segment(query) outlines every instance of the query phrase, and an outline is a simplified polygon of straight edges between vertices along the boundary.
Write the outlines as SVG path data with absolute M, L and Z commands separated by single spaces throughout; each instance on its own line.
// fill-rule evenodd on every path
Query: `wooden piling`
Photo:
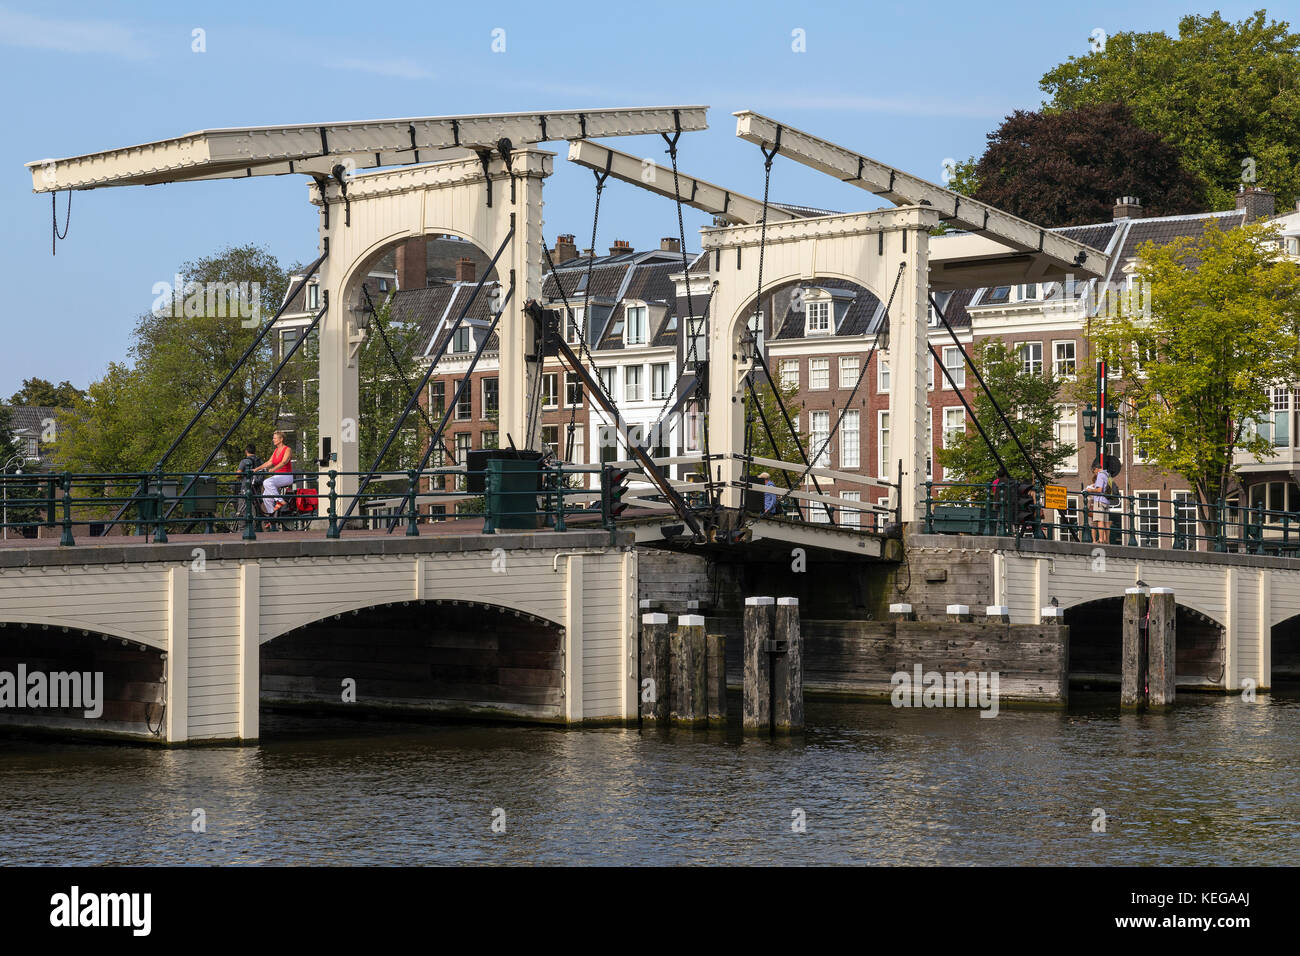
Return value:
M 725 648 L 726 638 L 724 634 L 707 634 L 706 639 L 707 703 L 707 718 L 712 723 L 717 722 L 725 723 L 727 693 Z
M 639 652 L 640 666 L 640 679 L 638 683 L 639 711 L 643 722 L 657 723 L 668 719 L 670 700 L 669 663 L 669 640 L 668 615 L 661 613 L 648 613 L 642 615 Z
M 743 623 L 744 635 L 742 724 L 744 732 L 765 733 L 770 731 L 771 719 L 771 680 L 768 642 L 772 640 L 774 631 L 775 603 L 773 597 L 747 597 L 745 603 Z
M 1140 588 L 1127 588 L 1123 604 L 1122 641 L 1121 707 L 1126 708 L 1142 708 L 1146 705 L 1148 672 L 1146 619 L 1147 615 L 1147 597 Z
M 1176 688 L 1176 604 L 1174 590 L 1167 588 L 1153 588 L 1150 592 L 1147 635 L 1147 649 L 1148 665 L 1147 669 L 1148 703 L 1155 708 L 1174 704 Z
M 799 602 L 796 597 L 783 597 L 776 600 L 774 631 L 775 652 L 772 661 L 772 671 L 773 729 L 778 733 L 793 733 L 802 731 L 804 727 L 803 673 Z
M 703 616 L 697 615 L 683 615 L 678 617 L 678 625 L 671 638 L 670 651 L 671 716 L 674 723 L 693 725 L 707 720 L 707 664 Z

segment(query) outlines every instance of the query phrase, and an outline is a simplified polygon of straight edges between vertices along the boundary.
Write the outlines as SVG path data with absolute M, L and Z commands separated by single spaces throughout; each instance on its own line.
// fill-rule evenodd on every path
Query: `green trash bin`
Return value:
M 188 517 L 198 515 L 202 516 L 214 514 L 217 510 L 219 502 L 217 494 L 217 479 L 212 476 L 201 475 L 197 476 L 186 476 L 186 485 L 192 483 L 188 494 L 182 503 L 182 514 Z
M 540 527 L 540 517 L 537 498 L 541 490 L 541 459 L 517 459 L 495 458 L 485 462 L 489 489 L 485 497 L 485 516 L 487 529 L 530 530 Z

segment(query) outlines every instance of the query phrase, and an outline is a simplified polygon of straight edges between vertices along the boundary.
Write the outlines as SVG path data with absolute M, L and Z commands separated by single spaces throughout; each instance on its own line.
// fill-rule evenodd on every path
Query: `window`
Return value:
M 700 436 L 699 432 L 702 420 L 702 416 L 696 406 L 692 406 L 692 410 L 684 414 L 683 419 L 684 443 L 684 452 L 693 453 L 700 450 Z
M 454 440 L 455 458 L 457 462 L 463 465 L 467 462 L 468 453 L 472 447 L 471 443 L 472 437 L 470 433 L 455 433 Z M 465 474 L 456 476 L 456 490 L 461 491 L 465 490 Z
M 456 330 L 453 336 L 451 351 L 454 353 L 468 353 L 471 349 L 471 330 L 467 327 L 463 326 Z
M 782 388 L 798 388 L 800 375 L 799 360 L 787 359 L 780 362 L 780 381 Z
M 436 418 L 440 417 L 445 411 L 445 383 L 440 381 L 430 383 L 428 397 L 428 406 L 431 417 Z
M 927 354 L 925 361 L 926 367 L 927 389 L 933 391 L 935 384 L 935 373 L 933 359 Z
M 649 437 L 650 453 L 652 458 L 658 459 L 671 457 L 671 450 L 668 435 L 669 429 L 660 424 L 654 426 L 646 425 Z
M 826 358 L 809 358 L 809 389 L 823 390 L 830 388 L 830 376 L 829 372 L 830 360 Z
M 1013 301 L 1019 302 L 1030 301 L 1035 301 L 1039 299 L 1039 287 L 1037 283 L 1015 285 L 1013 292 Z
M 498 414 L 499 406 L 499 380 L 495 378 L 483 378 L 482 383 L 483 390 L 482 397 L 482 419 L 491 420 Z
M 1080 496 L 1076 495 L 1066 495 L 1066 510 L 1058 511 L 1055 518 L 1056 529 L 1055 530 L 1056 540 L 1064 541 L 1068 540 L 1081 541 L 1080 522 L 1081 515 L 1079 510 Z
M 481 440 L 483 449 L 495 449 L 499 447 L 499 435 L 496 430 L 482 432 Z
M 878 461 L 877 476 L 888 480 L 891 476 L 890 455 L 890 411 L 878 411 L 878 439 L 877 443 Z
M 705 361 L 707 357 L 707 336 L 706 321 L 703 317 L 693 318 L 687 322 L 688 332 L 686 347 L 686 359 L 689 368 L 694 368 L 695 363 Z
M 756 351 L 762 354 L 764 338 L 764 330 L 763 313 L 760 312 L 756 315 L 751 315 L 747 323 L 747 327 L 749 331 L 753 336 Z
M 831 332 L 831 301 L 805 301 L 807 317 L 806 322 L 806 335 L 827 334 Z
M 1260 435 L 1272 443 L 1273 447 L 1287 447 L 1291 444 L 1289 430 L 1291 403 L 1291 390 L 1287 387 L 1272 387 L 1270 391 L 1270 406 L 1271 414 L 1258 430 Z
M 933 417 L 931 408 L 927 405 L 926 412 L 926 439 L 925 443 L 926 453 L 926 478 L 930 480 L 933 476 L 932 460 L 933 456 Z
M 301 336 L 302 330 L 298 328 L 289 328 L 281 331 L 281 356 L 287 355 L 293 348 Z
M 310 283 L 306 289 L 306 307 L 310 310 L 318 310 L 320 307 L 320 288 L 318 283 Z
M 1128 417 L 1128 426 L 1129 434 L 1132 439 L 1132 459 L 1134 463 L 1141 463 L 1147 461 L 1148 455 L 1147 443 L 1144 429 L 1141 421 L 1135 410 L 1130 410 Z
M 469 420 L 472 416 L 472 387 L 468 386 L 461 389 L 458 382 L 458 389 L 460 389 L 460 397 L 456 404 L 455 413 L 456 420 Z
M 878 393 L 888 393 L 890 390 L 890 367 L 888 359 L 882 355 L 878 355 L 877 382 L 877 387 Z
M 855 469 L 860 467 L 860 413 L 856 410 L 846 410 L 840 428 L 840 454 L 839 467 L 843 470 Z
M 574 424 L 571 437 L 566 424 L 565 438 L 566 446 L 566 454 L 570 456 L 568 460 L 574 464 L 582 464 L 586 463 L 584 426 L 580 424 Z
M 583 391 L 582 380 L 578 374 L 570 372 L 566 374 L 566 390 L 565 403 L 566 407 L 581 407 L 583 404 Z
M 599 442 L 599 461 L 604 464 L 619 460 L 618 455 L 620 439 L 615 426 L 609 425 L 601 425 L 598 430 Z
M 965 371 L 964 360 L 960 349 L 955 346 L 943 347 L 942 356 L 943 362 L 948 374 L 945 379 L 943 388 L 950 389 L 949 376 L 959 389 L 965 386 Z
M 856 356 L 841 356 L 839 360 L 839 387 L 843 389 L 852 389 L 857 383 L 859 377 L 860 359 Z
M 558 458 L 562 456 L 563 450 L 560 446 L 560 433 L 558 425 L 544 425 L 541 430 L 541 439 L 543 444 L 548 450 Z
M 1134 513 L 1138 545 L 1142 547 L 1158 547 L 1159 523 L 1159 504 L 1157 491 L 1136 491 L 1134 497 Z
M 646 306 L 633 306 L 626 308 L 626 322 L 624 332 L 624 341 L 626 345 L 645 344 L 647 338 L 648 310 Z
M 1078 474 L 1077 415 L 1076 406 L 1071 404 L 1065 404 L 1057 406 L 1057 417 L 1054 427 L 1054 436 L 1057 446 L 1068 445 L 1075 446 L 1076 453 L 1060 466 L 1060 471 L 1064 474 Z
M 1175 549 L 1196 550 L 1197 514 L 1195 499 L 1190 491 L 1184 490 L 1173 492 L 1174 539 L 1172 544 Z
M 860 522 L 861 512 L 855 509 L 843 508 L 840 510 L 842 527 L 860 528 Z M 838 494 L 843 499 L 854 501 L 861 501 L 861 491 L 845 491 Z
M 597 375 L 603 390 L 608 397 L 612 400 L 616 400 L 615 389 L 614 367 L 597 368 Z
M 385 278 L 380 278 L 378 281 L 378 288 L 380 292 L 387 292 L 389 287 L 388 284 L 388 280 Z
M 638 365 L 629 365 L 624 368 L 624 402 L 634 402 L 642 400 L 642 367 Z
M 815 458 L 813 464 L 818 467 L 830 467 L 830 458 L 828 445 L 830 434 L 830 411 L 811 411 L 810 416 L 810 449 Z
M 543 407 L 549 409 L 553 409 L 558 407 L 558 373 L 545 373 L 543 379 Z
M 958 435 L 964 435 L 966 431 L 966 415 L 964 407 L 945 407 L 943 413 L 942 448 L 950 448 Z
M 646 446 L 646 428 L 642 425 L 628 425 L 626 429 L 627 442 L 630 456 L 632 448 L 640 448 L 644 449 Z
M 584 310 L 580 307 L 571 309 L 566 321 L 565 339 L 568 344 L 573 345 L 579 344 L 580 336 L 580 332 L 584 315 Z
M 1042 373 L 1043 365 L 1042 342 L 1026 342 L 1019 345 L 1018 352 L 1022 364 L 1022 368 L 1025 374 L 1039 375 Z
M 656 363 L 651 366 L 651 399 L 661 400 L 666 399 L 670 393 L 669 368 L 669 363 Z
M 1054 376 L 1060 379 L 1070 381 L 1074 380 L 1076 371 L 1076 343 L 1072 341 L 1058 341 L 1053 343 L 1053 370 Z

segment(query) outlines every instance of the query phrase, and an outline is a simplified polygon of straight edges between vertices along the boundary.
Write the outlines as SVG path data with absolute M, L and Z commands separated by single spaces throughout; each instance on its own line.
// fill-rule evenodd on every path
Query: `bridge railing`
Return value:
M 1300 556 L 1300 512 L 1268 509 L 1261 503 L 1244 507 L 1233 499 L 1201 504 L 1191 494 L 1162 497 L 1155 491 L 1107 495 L 1105 508 L 1090 508 L 1094 493 L 1083 489 L 1067 494 L 1067 509 L 1043 508 L 1044 488 L 1034 486 L 1029 520 L 1016 521 L 1016 481 L 993 484 L 927 481 L 924 526 L 927 533 L 1012 536 L 1171 550 L 1207 551 Z
M 599 467 L 529 462 L 515 469 L 491 461 L 487 469 L 475 471 L 459 466 L 375 473 L 362 494 L 344 492 L 341 487 L 360 484 L 363 472 L 294 472 L 294 483 L 274 495 L 265 487 L 260 493 L 244 472 L 191 473 L 162 471 L 119 473 L 53 473 L 0 475 L 0 532 L 5 540 L 58 534 L 61 545 L 75 545 L 77 536 L 152 535 L 155 542 L 166 542 L 169 534 L 209 534 L 238 533 L 250 541 L 263 531 L 322 530 L 327 537 L 338 537 L 344 527 L 391 531 L 404 526 L 406 535 L 419 535 L 419 526 L 459 518 L 483 517 L 485 534 L 501 529 L 566 529 L 568 525 L 605 526 L 600 510 L 602 471 Z M 269 514 L 263 508 L 276 496 L 285 504 Z M 597 490 L 586 487 L 587 475 L 597 475 Z M 353 517 L 343 520 L 351 505 Z

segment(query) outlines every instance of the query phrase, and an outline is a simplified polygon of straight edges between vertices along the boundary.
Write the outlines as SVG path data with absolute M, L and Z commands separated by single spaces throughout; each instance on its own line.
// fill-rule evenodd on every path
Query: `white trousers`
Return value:
M 263 483 L 263 494 L 262 499 L 263 509 L 266 514 L 271 514 L 277 504 L 282 503 L 284 499 L 279 494 L 280 490 L 293 484 L 293 476 L 289 473 L 277 473 L 267 477 Z

